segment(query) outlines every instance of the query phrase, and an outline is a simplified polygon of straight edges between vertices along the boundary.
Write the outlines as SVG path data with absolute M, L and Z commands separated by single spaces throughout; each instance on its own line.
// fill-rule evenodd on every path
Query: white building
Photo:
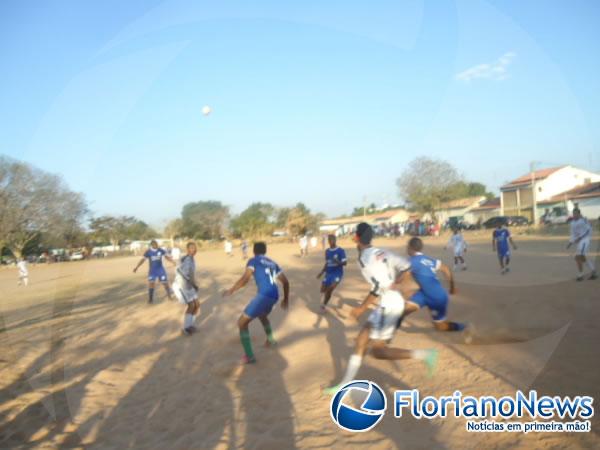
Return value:
M 479 207 L 481 203 L 486 200 L 486 196 L 473 196 L 454 200 L 443 203 L 436 209 L 435 214 L 436 220 L 443 224 L 451 217 L 454 217 L 463 219 L 468 212 L 475 208 Z
M 577 168 L 569 165 L 539 170 L 524 175 L 508 183 L 501 187 L 501 215 L 525 216 L 530 220 L 534 220 L 533 203 L 541 202 L 579 186 L 589 183 L 600 181 L 600 174 Z M 539 217 L 539 207 L 535 218 Z

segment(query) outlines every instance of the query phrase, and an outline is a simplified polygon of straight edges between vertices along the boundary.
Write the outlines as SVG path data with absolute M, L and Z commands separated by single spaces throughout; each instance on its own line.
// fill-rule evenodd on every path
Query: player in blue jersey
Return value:
M 321 284 L 321 290 L 322 298 L 321 311 L 324 312 L 333 292 L 342 280 L 344 272 L 344 267 L 347 263 L 346 252 L 341 248 L 337 247 L 335 235 L 331 234 L 328 237 L 329 247 L 325 252 L 325 264 L 323 268 L 316 277 L 320 279 L 325 273 L 325 277 Z
M 165 269 L 162 261 L 163 257 L 175 266 L 176 264 L 174 260 L 168 255 L 165 249 L 159 247 L 157 240 L 152 240 L 150 248 L 145 253 L 133 270 L 135 274 L 139 268 L 148 258 L 149 266 L 148 278 L 149 292 L 149 298 L 148 303 L 153 303 L 154 298 L 155 282 L 158 281 L 164 285 L 169 300 L 172 300 L 171 290 Z
M 447 320 L 447 312 L 449 300 L 449 294 L 455 294 L 455 285 L 452 272 L 449 267 L 438 260 L 423 254 L 423 243 L 420 238 L 414 237 L 409 240 L 407 252 L 410 258 L 410 268 L 411 274 L 419 289 L 412 295 L 407 303 L 403 317 L 425 306 L 429 309 L 435 328 L 441 331 L 460 331 L 465 328 L 464 324 Z M 438 271 L 443 273 L 449 283 L 449 293 L 445 290 L 437 276 Z
M 509 266 L 510 262 L 510 245 L 515 251 L 517 247 L 512 239 L 510 232 L 505 226 L 505 222 L 499 222 L 493 233 L 492 245 L 493 251 L 497 252 L 502 274 L 508 273 L 510 270 Z
M 229 296 L 246 285 L 253 276 L 257 287 L 257 295 L 248 304 L 238 319 L 240 338 L 245 354 L 241 361 L 244 364 L 256 362 L 252 348 L 248 326 L 252 320 L 259 317 L 267 337 L 265 345 L 270 346 L 276 344 L 268 317 L 273 307 L 277 303 L 279 296 L 277 281 L 282 284 L 284 297 L 280 305 L 285 311 L 288 307 L 289 293 L 289 282 L 279 266 L 272 260 L 266 256 L 266 244 L 262 242 L 256 242 L 253 247 L 254 257 L 248 260 L 244 274 L 231 288 L 223 292 L 223 297 Z

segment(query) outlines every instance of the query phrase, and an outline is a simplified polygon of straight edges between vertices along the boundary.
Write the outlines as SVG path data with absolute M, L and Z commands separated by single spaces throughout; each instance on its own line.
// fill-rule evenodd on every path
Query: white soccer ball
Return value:
M 211 107 L 207 105 L 202 108 L 202 113 L 204 116 L 208 116 L 212 111 Z

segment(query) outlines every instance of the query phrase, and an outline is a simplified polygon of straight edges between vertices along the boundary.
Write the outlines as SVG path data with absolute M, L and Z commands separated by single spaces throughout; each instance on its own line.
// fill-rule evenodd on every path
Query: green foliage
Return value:
M 270 235 L 273 231 L 275 227 L 274 218 L 275 209 L 271 204 L 258 202 L 252 204 L 230 222 L 230 226 L 231 230 L 236 237 L 256 237 Z
M 229 218 L 229 208 L 225 206 L 219 201 L 199 201 L 186 204 L 182 210 L 182 232 L 185 236 L 196 239 L 218 239 L 223 235 L 226 223 Z
M 132 216 L 103 216 L 96 218 L 92 218 L 89 225 L 90 231 L 90 238 L 97 243 L 110 243 L 115 246 L 119 245 L 126 240 L 145 240 L 156 237 L 156 231 L 154 230 L 144 222 Z

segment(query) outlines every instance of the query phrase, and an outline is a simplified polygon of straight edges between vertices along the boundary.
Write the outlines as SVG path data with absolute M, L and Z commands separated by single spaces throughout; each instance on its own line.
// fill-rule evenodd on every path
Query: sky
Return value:
M 131 1 L 67 1 L 3 0 L 0 7 L 0 153 L 61 175 L 71 188 L 84 193 L 94 214 L 132 214 L 158 227 L 179 216 L 182 206 L 189 201 L 220 200 L 238 214 L 251 203 L 259 200 L 283 207 L 301 201 L 314 211 L 333 216 L 346 213 L 364 202 L 380 204 L 401 203 L 395 182 L 409 162 L 420 155 L 449 160 L 468 180 L 482 182 L 494 193 L 505 182 L 526 173 L 532 161 L 539 168 L 568 164 L 600 171 L 600 1 L 432 0 L 358 2 L 334 0 L 328 2 L 135 0 Z M 209 117 L 201 114 L 205 104 L 213 108 Z

